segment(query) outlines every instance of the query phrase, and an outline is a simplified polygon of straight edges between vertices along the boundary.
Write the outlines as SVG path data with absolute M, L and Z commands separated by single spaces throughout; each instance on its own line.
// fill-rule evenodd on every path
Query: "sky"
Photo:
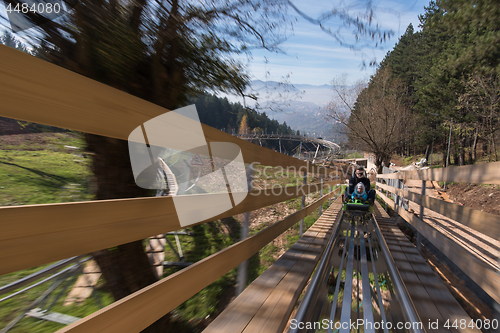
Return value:
M 367 64 L 374 59 L 379 62 L 384 58 L 385 54 L 393 48 L 410 23 L 418 30 L 418 15 L 423 13 L 430 0 L 297 0 L 293 0 L 294 5 L 313 19 L 334 8 L 348 9 L 350 14 L 354 16 L 358 13 L 366 11 L 366 3 L 371 1 L 374 12 L 374 24 L 378 24 L 384 30 L 392 30 L 394 34 L 385 42 L 376 48 L 374 42 L 370 42 L 371 45 L 354 50 L 346 46 L 342 46 L 332 37 L 321 30 L 319 26 L 313 24 L 300 17 L 296 12 L 290 9 L 288 13 L 291 20 L 298 18 L 293 24 L 293 30 L 287 29 L 287 40 L 280 45 L 281 53 L 272 53 L 266 50 L 252 50 L 252 57 L 242 56 L 238 59 L 246 64 L 252 80 L 273 81 L 281 81 L 289 75 L 288 82 L 292 84 L 304 84 L 319 85 L 330 84 L 334 78 L 347 73 L 349 83 L 362 79 L 368 79 L 375 71 L 375 66 L 361 66 L 364 60 Z M 325 25 L 335 30 L 341 26 L 339 19 L 333 19 Z M 352 35 L 348 28 L 344 28 L 343 33 L 348 43 L 352 41 Z M 0 8 L 0 15 L 6 16 L 3 4 Z M 23 39 L 23 33 L 16 34 L 17 38 Z
M 317 85 L 330 84 L 334 78 L 344 74 L 348 74 L 348 81 L 352 83 L 361 79 L 367 79 L 376 72 L 374 67 L 367 64 L 374 58 L 379 63 L 384 57 L 395 45 L 410 23 L 418 30 L 419 21 L 417 16 L 424 13 L 424 6 L 428 6 L 430 0 L 401 0 L 397 1 L 385 0 L 373 0 L 372 4 L 374 11 L 374 22 L 379 24 L 383 30 L 391 30 L 395 33 L 389 40 L 375 48 L 375 43 L 371 41 L 371 46 L 365 46 L 358 50 L 353 50 L 348 47 L 342 46 L 332 37 L 323 31 L 317 26 L 299 17 L 298 21 L 294 23 L 293 32 L 280 47 L 285 53 L 274 53 L 264 50 L 253 50 L 251 59 L 240 59 L 247 64 L 253 80 L 272 81 L 282 81 L 285 76 L 290 75 L 288 81 L 293 84 L 306 84 Z M 365 7 L 366 1 L 296 0 L 292 2 L 303 12 L 313 18 L 317 18 L 322 13 L 333 8 L 333 3 L 337 3 L 340 8 L 350 7 L 349 13 L 354 15 Z M 340 25 L 332 19 L 330 26 L 334 30 Z M 345 36 L 350 36 L 349 27 L 343 31 Z M 362 65 L 364 59 L 367 66 L 363 70 Z M 294 11 L 288 13 L 298 16 Z

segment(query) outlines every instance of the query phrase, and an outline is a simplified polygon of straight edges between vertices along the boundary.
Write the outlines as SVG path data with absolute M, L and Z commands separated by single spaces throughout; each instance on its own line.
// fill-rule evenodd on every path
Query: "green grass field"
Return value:
M 89 167 L 90 159 L 81 154 L 84 144 L 82 136 L 76 133 L 46 133 L 35 136 L 15 136 L 19 138 L 14 145 L 8 140 L 0 140 L 0 206 L 7 206 L 39 204 L 91 200 L 93 196 L 89 193 L 88 186 L 91 173 Z M 5 326 L 45 292 L 55 282 L 53 280 L 45 283 L 17 296 L 0 303 L 0 329 Z M 25 317 L 8 332 L 52 332 L 65 326 L 64 325 L 46 321 Z M 61 297 L 50 310 L 78 317 L 89 315 L 99 309 L 94 298 L 90 298 L 81 305 L 62 306 L 65 297 Z M 28 269 L 0 276 L 0 286 L 13 282 L 48 265 Z M 110 294 L 104 290 L 102 280 L 95 289 L 104 306 L 113 302 Z M 50 305 L 57 294 L 63 290 L 64 282 L 46 300 L 46 306 Z M 80 148 L 76 150 L 65 146 L 70 146 Z M 4 293 L 0 298 L 9 295 Z
M 0 172 L 2 176 L 0 182 L 0 205 L 5 206 L 35 204 L 90 200 L 92 196 L 88 191 L 88 184 L 91 174 L 89 167 L 90 159 L 84 157 L 79 150 L 71 150 L 64 147 L 69 146 L 83 148 L 84 143 L 81 137 L 75 134 L 55 133 L 50 135 L 48 145 L 42 146 L 37 142 L 30 144 L 26 142 L 16 148 L 12 145 L 4 144 L 0 146 Z
M 16 140 L 0 137 L 0 206 L 28 205 L 92 200 L 91 183 L 90 158 L 82 154 L 85 144 L 82 135 L 75 133 L 45 133 L 42 135 L 17 137 Z M 226 303 L 234 294 L 237 270 L 236 267 L 185 302 L 175 310 L 172 317 L 179 332 L 196 332 L 206 319 L 218 312 L 221 304 Z M 185 261 L 196 262 L 239 241 L 240 222 L 233 218 L 229 218 L 189 228 L 193 235 L 179 235 Z M 63 302 L 78 275 L 74 275 L 73 280 L 69 279 L 62 283 L 46 301 L 45 308 L 54 301 L 54 296 L 67 289 L 50 310 L 77 317 L 84 317 L 113 302 L 111 294 L 107 291 L 103 280 L 99 281 L 93 296 L 80 305 L 63 306 Z M 52 280 L 8 300 L 0 302 L 0 330 L 20 314 L 52 285 Z M 276 252 L 283 250 L 270 243 L 249 260 L 249 283 L 255 279 L 276 260 Z M 270 168 L 267 173 L 255 181 L 261 186 L 269 187 L 273 185 L 292 186 L 302 183 L 302 176 L 291 173 L 284 174 Z M 54 332 L 65 325 L 37 319 L 25 317 L 8 332 Z M 0 276 L 0 287 L 39 270 L 49 264 Z M 299 238 L 299 224 L 297 223 L 284 235 L 282 247 L 286 250 Z M 305 231 L 317 220 L 318 210 L 304 219 Z M 292 212 L 300 208 L 301 197 L 285 202 Z M 165 261 L 179 261 L 174 252 L 167 244 Z M 267 223 L 249 230 L 251 235 L 271 225 Z M 167 268 L 164 272 L 164 277 L 176 271 L 180 268 Z M 175 245 L 174 236 L 168 236 L 171 243 Z M 315 193 L 310 198 L 318 198 L 320 193 Z M 308 177 L 308 183 L 316 181 L 312 177 Z M 328 208 L 326 202 L 322 208 Z M 0 295 L 0 299 L 8 295 Z

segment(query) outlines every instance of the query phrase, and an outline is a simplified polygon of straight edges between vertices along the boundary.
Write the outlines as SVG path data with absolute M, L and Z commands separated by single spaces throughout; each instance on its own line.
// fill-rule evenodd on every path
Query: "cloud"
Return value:
M 374 67 L 368 67 L 362 70 L 362 62 L 368 63 L 373 60 L 380 62 L 394 46 L 405 31 L 410 22 L 417 28 L 418 24 L 418 15 L 424 12 L 424 6 L 428 5 L 428 0 L 414 0 L 410 2 L 400 1 L 385 0 L 373 2 L 375 22 L 380 24 L 381 30 L 394 30 L 395 36 L 375 48 L 375 43 L 370 47 L 365 47 L 361 50 L 354 51 L 347 47 L 342 47 L 335 39 L 324 32 L 316 25 L 312 24 L 301 18 L 294 25 L 293 34 L 281 45 L 286 54 L 273 54 L 258 50 L 253 53 L 254 57 L 249 66 L 252 73 L 258 79 L 265 80 L 267 71 L 271 72 L 271 80 L 279 81 L 282 76 L 293 73 L 290 79 L 292 83 L 303 83 L 319 85 L 327 84 L 336 76 L 347 73 L 351 82 L 368 77 L 376 72 Z M 297 6 L 313 18 L 318 17 L 320 13 L 332 8 L 332 1 L 320 0 L 308 0 L 307 5 L 302 2 L 294 1 Z M 350 4 L 353 13 L 363 11 L 366 2 L 359 1 Z M 352 34 L 349 28 L 344 31 L 348 42 L 350 41 Z M 334 28 L 339 26 L 338 21 L 332 20 L 330 26 Z M 265 57 L 269 60 L 267 64 L 262 63 Z M 296 12 L 289 11 L 290 16 Z
M 295 66 L 278 64 L 270 64 L 270 68 L 263 64 L 256 63 L 252 64 L 250 68 L 256 79 L 266 80 L 265 71 L 270 69 L 271 75 L 266 79 L 271 80 L 280 81 L 281 76 L 283 76 L 291 72 L 292 74 L 290 80 L 292 83 L 299 84 L 309 84 L 316 85 L 329 84 L 334 77 L 347 73 L 350 80 L 354 81 L 365 78 L 373 73 L 366 71 L 361 71 L 359 67 L 355 66 L 346 67 L 338 66 L 334 64 L 330 64 L 330 66 L 304 66 L 304 62 L 298 62 Z

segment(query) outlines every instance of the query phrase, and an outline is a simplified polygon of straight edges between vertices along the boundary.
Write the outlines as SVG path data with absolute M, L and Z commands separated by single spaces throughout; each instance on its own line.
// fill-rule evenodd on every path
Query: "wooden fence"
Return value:
M 181 228 L 175 210 L 172 197 L 149 197 L 143 198 L 7 207 L 0 207 L 0 275 L 65 258 L 119 245 Z M 49 125 L 126 140 L 131 131 L 145 122 L 169 110 L 5 46 L 0 46 L 0 115 L 7 117 Z M 106 307 L 95 313 L 59 331 L 61 332 L 139 332 L 245 260 L 334 195 L 331 191 L 303 209 L 260 232 Z M 316 174 L 336 176 L 336 170 L 318 166 L 263 148 L 207 126 L 202 125 L 207 142 L 232 142 L 240 147 L 245 163 L 257 163 L 268 166 L 290 167 Z M 269 189 L 250 192 L 242 203 L 227 211 L 201 223 L 250 211 L 318 191 L 323 187 L 330 187 L 341 182 L 336 180 L 310 185 L 291 187 L 277 195 Z M 219 194 L 202 194 L 213 197 Z
M 379 196 L 387 203 L 394 207 L 398 214 L 410 224 L 461 269 L 496 301 L 500 303 L 500 280 L 498 260 L 500 256 L 500 216 L 473 209 L 420 194 L 396 188 L 382 183 L 384 179 L 421 180 L 424 186 L 425 181 L 458 182 L 485 184 L 500 184 L 500 162 L 494 162 L 468 166 L 450 167 L 443 169 L 429 169 L 420 171 L 402 172 L 387 174 L 378 174 L 377 190 Z M 395 202 L 388 197 L 389 192 L 405 198 L 455 221 L 452 226 L 444 226 L 437 222 L 433 224 L 426 223 L 422 219 L 407 211 L 396 206 Z

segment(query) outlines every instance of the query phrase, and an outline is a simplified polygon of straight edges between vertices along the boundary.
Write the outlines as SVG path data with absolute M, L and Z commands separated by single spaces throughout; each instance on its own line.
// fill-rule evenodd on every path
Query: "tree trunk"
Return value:
M 472 159 L 471 163 L 472 165 L 475 161 L 477 157 L 476 154 L 478 139 L 478 129 L 477 126 L 474 135 L 474 139 L 472 147 Z
M 115 300 L 119 300 L 157 281 L 154 275 L 150 273 L 152 269 L 145 252 L 142 240 L 138 240 L 127 244 L 120 245 L 116 248 L 100 250 L 92 253 L 94 258 L 101 269 L 107 286 L 110 290 Z
M 429 160 L 429 155 L 430 149 L 430 145 L 427 145 L 425 152 L 425 158 L 428 162 Z
M 377 169 L 377 173 L 382 174 L 383 172 L 382 159 L 381 161 L 380 155 L 376 154 L 375 155 L 375 164 Z
M 386 155 L 383 161 L 384 165 L 388 168 L 390 168 L 391 159 L 391 155 Z
M 468 164 L 473 164 L 472 153 L 472 139 L 470 135 L 467 135 L 467 150 Z
M 391 155 L 389 155 L 385 153 L 375 153 L 375 164 L 377 169 L 377 173 L 382 174 L 383 172 L 383 166 L 390 167 L 390 163 Z
M 452 156 L 453 154 L 454 165 L 457 165 L 459 160 L 459 154 L 458 149 L 454 149 L 453 153 Z M 451 165 L 451 159 L 449 162 L 449 165 Z
M 494 133 L 492 133 L 492 139 L 491 137 L 492 145 L 493 155 L 495 159 L 495 161 L 498 161 L 498 157 L 497 152 L 495 141 Z
M 126 141 L 90 134 L 86 134 L 87 149 L 92 153 L 92 167 L 97 186 L 95 196 L 96 200 L 127 198 L 150 196 L 150 191 L 142 189 L 135 184 L 131 167 L 128 150 L 128 145 Z M 142 239 L 133 242 L 120 245 L 114 248 L 97 251 L 92 254 L 101 270 L 107 286 L 116 301 L 157 281 L 156 277 L 145 252 Z M 145 332 L 158 332 L 163 331 L 168 327 L 169 319 L 169 313 L 144 331 Z
M 458 158 L 458 165 L 461 166 L 465 165 L 465 148 L 464 150 L 465 144 L 465 137 L 462 136 L 459 141 L 459 145 Z
M 445 139 L 444 142 L 444 150 L 442 154 L 442 166 L 445 167 L 446 167 L 447 163 L 446 164 L 447 158 L 447 143 Z

